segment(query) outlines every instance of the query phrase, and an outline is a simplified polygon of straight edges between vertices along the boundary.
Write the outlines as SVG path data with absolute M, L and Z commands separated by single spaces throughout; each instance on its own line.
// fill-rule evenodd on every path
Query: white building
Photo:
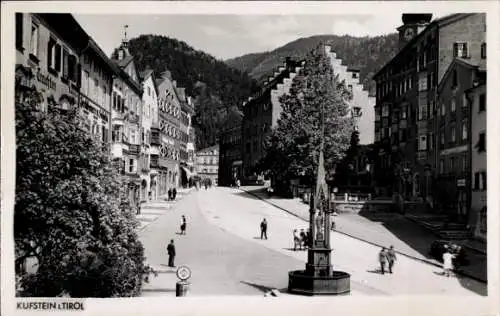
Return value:
M 359 74 L 359 70 L 352 69 L 345 65 L 342 65 L 342 59 L 338 58 L 335 52 L 331 52 L 331 46 L 325 45 L 325 53 L 329 56 L 334 73 L 338 74 L 340 82 L 341 81 L 345 80 L 345 83 L 352 94 L 352 98 L 350 102 L 350 107 L 352 115 L 355 117 L 356 125 L 359 135 L 360 145 L 366 145 L 374 143 L 375 115 L 375 98 L 369 96 L 369 92 L 365 90 L 363 85 L 360 81 Z

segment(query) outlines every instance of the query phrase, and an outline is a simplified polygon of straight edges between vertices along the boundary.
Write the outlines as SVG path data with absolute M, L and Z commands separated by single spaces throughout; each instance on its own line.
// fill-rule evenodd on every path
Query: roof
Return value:
M 420 39 L 426 35 L 428 31 L 434 27 L 441 27 L 453 22 L 463 19 L 474 14 L 464 13 L 460 13 L 456 14 L 451 14 L 440 18 L 435 20 L 428 24 L 424 30 L 418 34 L 407 44 L 388 62 L 372 77 L 375 79 L 381 75 L 383 71 L 391 65 L 398 57 L 403 55 L 407 53 L 413 49 L 413 45 Z
M 113 60 L 120 68 L 124 68 L 125 67 L 134 59 L 133 56 L 129 55 L 120 60 L 121 59 L 113 59 Z
M 153 75 L 153 70 L 149 69 L 139 72 L 139 76 L 143 81 L 147 79 L 151 76 Z
M 454 58 L 447 69 L 446 70 L 443 76 L 441 81 L 438 86 L 437 89 L 438 93 L 442 88 L 446 82 L 446 78 L 450 75 L 453 69 L 458 65 L 469 68 L 470 69 L 478 69 L 479 63 L 474 63 L 467 59 L 459 58 Z

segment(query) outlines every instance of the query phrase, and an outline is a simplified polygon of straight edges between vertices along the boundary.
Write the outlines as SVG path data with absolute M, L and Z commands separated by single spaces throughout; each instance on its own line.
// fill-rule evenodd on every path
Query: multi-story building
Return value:
M 289 58 L 287 58 L 283 66 L 279 67 L 273 77 L 269 77 L 261 91 L 244 103 L 243 108 L 244 115 L 242 126 L 242 133 L 243 149 L 242 147 L 243 178 L 246 179 L 257 176 L 255 168 L 260 159 L 264 158 L 264 143 L 266 138 L 270 133 L 272 128 L 276 126 L 281 114 L 282 108 L 279 99 L 283 94 L 289 93 L 291 85 L 293 79 L 303 66 L 304 61 L 294 61 Z
M 210 147 L 200 150 L 196 153 L 196 157 L 197 161 L 196 164 L 197 170 L 197 174 L 200 178 L 201 182 L 203 183 L 208 180 L 210 180 L 212 185 L 218 185 L 219 149 L 219 145 L 215 145 Z
M 166 194 L 170 188 L 178 187 L 180 168 L 179 162 L 180 156 L 180 146 L 179 142 L 180 134 L 180 103 L 176 89 L 176 83 L 172 78 L 170 72 L 165 71 L 157 81 L 159 116 L 159 124 L 158 128 L 155 132 L 159 132 L 160 138 L 160 151 L 159 156 L 152 156 L 153 164 L 157 166 L 159 170 L 158 172 L 159 194 L 162 195 Z
M 467 219 L 471 201 L 471 155 L 473 151 L 470 146 L 471 124 L 471 109 L 465 92 L 481 79 L 485 71 L 485 63 L 473 64 L 470 59 L 456 58 L 451 64 L 437 88 L 436 131 L 436 143 L 438 166 L 435 179 L 436 188 L 435 192 L 439 197 L 435 201 L 439 208 L 445 210 L 450 214 L 465 222 Z
M 141 125 L 141 134 L 142 136 L 144 149 L 141 155 L 141 192 L 141 197 L 147 200 L 155 200 L 159 197 L 157 182 L 158 170 L 157 165 L 151 165 L 151 155 L 159 155 L 160 150 L 158 138 L 158 133 L 156 132 L 154 141 L 153 142 L 152 135 L 153 130 L 159 126 L 158 114 L 158 94 L 155 75 L 152 70 L 147 70 L 140 73 L 143 89 L 143 98 L 142 96 L 143 107 Z
M 179 121 L 180 129 L 180 135 L 179 139 L 180 147 L 180 179 L 179 178 L 181 187 L 186 187 L 193 183 L 190 180 L 194 175 L 192 162 L 194 150 L 194 143 L 190 143 L 190 135 L 192 127 L 191 122 L 192 118 L 195 113 L 191 97 L 185 95 L 185 88 L 177 88 L 177 93 L 181 104 L 180 111 L 180 117 Z
M 375 140 L 378 156 L 375 166 L 375 174 L 377 185 L 387 193 L 393 193 L 404 199 L 425 199 L 429 205 L 434 206 L 434 195 L 437 195 L 433 186 L 438 169 L 439 149 L 436 145 L 436 137 L 439 137 L 440 123 L 437 111 L 437 87 L 455 57 L 461 57 L 472 61 L 480 58 L 481 46 L 484 40 L 485 24 L 485 14 L 453 14 L 431 22 L 432 14 L 403 14 L 403 24 L 399 29 L 401 50 L 373 77 L 377 83 L 377 93 L 375 111 Z
M 339 58 L 336 53 L 331 51 L 331 47 L 325 44 L 325 52 L 329 58 L 331 66 L 334 72 L 338 77 L 339 81 L 343 81 L 351 94 L 351 98 L 349 102 L 350 113 L 354 117 L 356 130 L 359 132 L 359 143 L 362 145 L 366 145 L 373 144 L 374 140 L 374 129 L 375 113 L 374 108 L 375 102 L 375 98 L 370 96 L 369 93 L 360 82 L 360 74 L 359 70 L 342 64 L 342 59 Z
M 220 133 L 219 138 L 219 156 L 218 179 L 218 185 L 223 186 L 230 186 L 235 185 L 236 180 L 242 178 L 242 146 L 241 123 L 243 119 L 243 114 L 238 110 L 233 110 L 228 116 L 228 121 L 233 123 L 229 124 L 225 130 Z
M 471 172 L 472 180 L 471 205 L 469 217 L 469 223 L 476 238 L 486 240 L 487 232 L 487 169 L 486 146 L 486 126 L 487 122 L 486 89 L 486 77 L 484 72 L 484 76 L 480 76 L 470 89 L 465 92 L 470 103 L 471 123 L 470 147 L 471 151 Z M 486 56 L 485 50 L 483 55 Z
M 129 192 L 129 200 L 132 205 L 138 205 L 142 198 L 143 192 L 141 182 L 141 155 L 144 150 L 141 134 L 142 94 L 143 94 L 142 86 L 139 81 L 138 72 L 134 61 L 134 57 L 128 52 L 128 43 L 125 36 L 125 38 L 114 56 L 112 60 L 120 70 L 119 75 L 114 78 L 113 89 L 113 135 L 114 145 L 113 158 L 122 165 L 121 169 L 127 180 Z
M 41 106 L 42 110 L 47 110 L 49 106 L 57 105 L 64 108 L 77 104 L 78 100 L 81 80 L 79 69 L 80 54 L 88 42 L 89 37 L 70 14 L 58 14 L 59 20 L 54 18 L 54 14 L 15 13 L 16 49 L 16 82 L 27 88 L 35 87 L 42 95 L 43 99 Z M 74 31 L 70 32 L 68 26 L 72 26 Z
M 190 103 L 193 109 L 193 113 L 192 114 L 188 114 L 189 125 L 188 126 L 188 142 L 186 147 L 187 147 L 188 158 L 187 163 L 187 170 L 191 172 L 192 176 L 196 174 L 196 169 L 195 165 L 196 161 L 195 157 L 196 145 L 195 147 L 196 141 L 196 131 L 194 126 L 193 125 L 193 118 L 195 114 L 194 109 L 194 103 L 190 97 L 189 99 Z M 193 184 L 191 180 L 189 185 Z

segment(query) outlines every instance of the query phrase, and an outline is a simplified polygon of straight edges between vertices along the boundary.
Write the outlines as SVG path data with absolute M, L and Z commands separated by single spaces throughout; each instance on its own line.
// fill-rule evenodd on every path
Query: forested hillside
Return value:
M 204 148 L 215 144 L 218 133 L 228 124 L 227 117 L 236 119 L 237 115 L 228 115 L 229 112 L 236 112 L 241 110 L 242 102 L 248 98 L 252 93 L 258 90 L 257 82 L 246 73 L 229 66 L 223 61 L 217 59 L 210 55 L 191 47 L 185 42 L 163 36 L 151 35 L 142 35 L 129 41 L 129 51 L 135 57 L 139 71 L 150 69 L 154 70 L 157 75 L 168 69 L 179 86 L 186 88 L 186 93 L 196 98 L 197 148 Z
M 342 36 L 330 35 L 321 35 L 298 39 L 274 50 L 269 52 L 257 53 L 250 54 L 231 59 L 225 62 L 230 66 L 248 72 L 252 77 L 260 82 L 264 81 L 267 76 L 271 75 L 276 67 L 282 64 L 286 57 L 299 58 L 304 58 L 306 54 L 323 42 L 324 43 L 332 46 L 332 51 L 336 52 L 338 57 L 342 59 L 344 64 L 359 69 L 361 81 L 368 90 L 373 94 L 375 90 L 375 86 L 371 79 L 376 72 L 397 53 L 398 47 L 398 37 L 396 33 L 383 36 L 358 38 L 346 35 Z

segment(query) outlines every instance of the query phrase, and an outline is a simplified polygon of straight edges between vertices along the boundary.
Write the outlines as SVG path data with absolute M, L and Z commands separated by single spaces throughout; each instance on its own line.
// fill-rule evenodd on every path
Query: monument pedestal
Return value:
M 350 274 L 342 271 L 334 271 L 331 262 L 330 233 L 330 215 L 328 207 L 324 208 L 326 212 L 320 212 L 316 215 L 314 204 L 311 200 L 310 219 L 310 229 L 313 239 L 308 250 L 308 260 L 305 270 L 297 270 L 289 272 L 288 292 L 291 293 L 306 295 L 344 295 L 350 293 Z

